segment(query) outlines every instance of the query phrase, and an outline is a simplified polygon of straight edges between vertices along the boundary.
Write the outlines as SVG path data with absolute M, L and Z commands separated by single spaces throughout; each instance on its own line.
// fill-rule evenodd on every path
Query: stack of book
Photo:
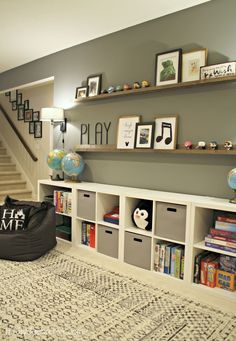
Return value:
M 55 209 L 57 213 L 71 214 L 72 202 L 72 192 L 60 191 L 55 190 L 54 193 L 54 203 Z
M 184 275 L 184 246 L 171 243 L 163 242 L 159 241 L 156 245 L 155 243 L 154 256 L 154 269 L 155 271 L 165 273 L 177 278 L 182 279 L 183 279 Z
M 236 253 L 236 216 L 224 214 L 216 216 L 215 227 L 210 229 L 210 234 L 208 234 L 205 238 L 205 245 L 209 247 L 234 253 Z
M 93 248 L 95 248 L 95 225 L 96 224 L 84 221 L 82 223 L 82 238 L 81 240 L 82 244 L 89 246 Z

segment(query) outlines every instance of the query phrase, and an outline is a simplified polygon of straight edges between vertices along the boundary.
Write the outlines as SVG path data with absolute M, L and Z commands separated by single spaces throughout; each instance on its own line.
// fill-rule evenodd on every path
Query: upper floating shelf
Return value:
M 78 99 L 75 99 L 75 102 L 87 102 L 105 99 L 125 96 L 142 94 L 151 93 L 157 92 L 170 89 L 174 89 L 187 88 L 200 86 L 212 84 L 216 84 L 220 83 L 236 81 L 236 76 L 228 76 L 230 77 L 225 77 L 205 80 L 201 80 L 188 82 L 183 82 L 174 84 L 158 86 L 155 86 L 144 88 L 127 90 L 119 91 L 108 94 L 101 94 L 96 96 L 90 97 L 86 97 Z

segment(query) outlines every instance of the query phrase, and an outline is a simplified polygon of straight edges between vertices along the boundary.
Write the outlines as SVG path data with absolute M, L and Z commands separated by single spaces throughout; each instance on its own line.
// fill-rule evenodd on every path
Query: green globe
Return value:
M 85 164 L 83 159 L 79 154 L 75 153 L 69 153 L 63 157 L 61 164 L 63 172 L 67 175 L 73 178 L 76 178 L 83 172 Z
M 228 179 L 228 184 L 231 189 L 236 190 L 236 168 L 234 168 L 230 170 L 228 174 L 227 181 Z
M 47 157 L 47 163 L 49 167 L 50 168 L 54 170 L 61 170 L 61 164 L 62 160 L 65 155 L 65 152 L 63 150 L 55 149 L 51 151 L 50 151 Z

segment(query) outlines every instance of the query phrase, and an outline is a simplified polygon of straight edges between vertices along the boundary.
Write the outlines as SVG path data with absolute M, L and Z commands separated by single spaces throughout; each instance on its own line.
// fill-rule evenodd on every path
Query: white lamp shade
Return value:
M 64 120 L 64 109 L 62 108 L 52 107 L 48 107 L 50 108 L 41 108 L 41 110 L 40 117 L 41 121 L 52 121 L 54 122 L 59 121 L 59 122 Z

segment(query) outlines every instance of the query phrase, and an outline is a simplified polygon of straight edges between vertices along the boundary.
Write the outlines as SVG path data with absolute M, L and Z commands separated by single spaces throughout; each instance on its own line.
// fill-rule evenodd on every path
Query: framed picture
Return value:
M 200 78 L 203 79 L 212 79 L 216 78 L 232 76 L 236 75 L 236 62 L 234 61 L 230 62 L 229 62 L 211 65 L 207 66 L 204 66 L 200 68 Z
M 159 54 L 156 54 L 156 59 L 155 78 L 155 82 L 156 86 L 172 84 L 177 83 L 181 81 L 181 75 L 182 49 L 178 49 L 176 50 L 170 51 Z
M 34 113 L 33 111 L 32 120 L 33 121 L 39 121 L 40 119 L 40 112 L 39 111 L 35 111 Z
M 10 97 L 11 93 L 10 91 L 9 91 L 5 93 L 5 96 Z
M 18 100 L 17 99 L 18 90 L 14 90 L 10 92 L 10 101 L 11 103 Z
M 40 121 L 36 121 L 38 122 L 34 122 L 34 138 L 42 138 L 42 122 Z
M 177 134 L 177 130 L 178 116 L 176 115 L 172 115 L 168 116 L 164 115 L 162 115 L 155 118 L 155 126 L 154 145 L 154 149 L 159 149 L 163 150 L 170 149 L 176 149 Z
M 24 106 L 26 110 L 29 109 L 29 100 L 25 100 L 24 102 Z
M 22 93 L 17 93 L 16 102 L 17 102 L 17 106 L 22 104 Z
M 24 112 L 24 120 L 25 122 L 29 122 L 32 121 L 33 117 L 33 109 L 26 109 Z
M 23 105 L 19 105 L 17 109 L 17 119 L 20 120 L 24 120 L 24 105 L 22 104 Z
M 89 76 L 87 79 L 87 96 L 90 97 L 99 95 L 101 92 L 101 88 L 102 74 L 97 74 L 99 75 Z
M 13 101 L 11 102 L 12 106 L 12 110 L 15 111 L 17 110 L 17 101 Z
M 29 122 L 29 134 L 34 134 L 35 128 L 35 122 L 31 121 L 33 122 Z
M 135 148 L 151 148 L 153 147 L 153 143 L 154 131 L 155 126 L 154 122 L 149 122 L 151 123 L 136 123 L 136 131 L 135 144 Z
M 117 149 L 134 149 L 135 138 L 136 128 L 136 123 L 140 123 L 140 116 L 136 115 L 131 115 L 129 116 L 123 116 L 119 117 L 118 121 L 117 136 Z
M 199 50 L 195 50 L 185 53 L 182 54 L 182 82 L 200 80 L 200 67 L 204 66 L 207 64 L 207 60 L 208 50 L 205 48 Z
M 82 86 L 84 87 L 77 87 L 76 90 L 75 98 L 77 99 L 86 97 L 87 95 L 87 86 Z

